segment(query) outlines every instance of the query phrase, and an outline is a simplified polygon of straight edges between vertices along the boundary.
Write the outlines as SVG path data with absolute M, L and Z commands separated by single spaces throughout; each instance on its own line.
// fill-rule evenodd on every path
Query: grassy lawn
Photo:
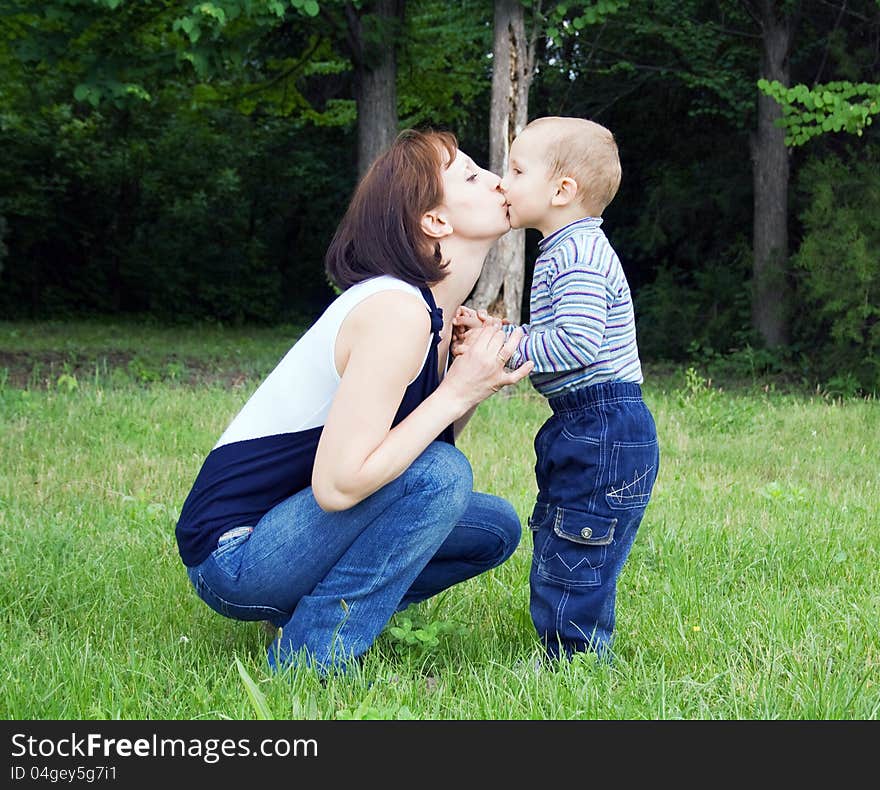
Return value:
M 529 535 L 506 565 L 395 616 L 358 671 L 323 683 L 309 673 L 268 676 L 264 653 L 271 638 L 260 624 L 223 619 L 195 598 L 177 554 L 173 531 L 179 509 L 204 457 L 234 414 L 299 333 L 296 327 L 270 329 L 178 328 L 84 323 L 0 324 L 0 619 L 0 705 L 5 719 L 243 719 L 258 715 L 246 681 L 252 679 L 265 699 L 263 714 L 276 718 L 563 719 L 876 719 L 880 710 L 880 472 L 880 409 L 876 400 L 825 398 L 816 393 L 779 392 L 759 382 L 721 389 L 694 371 L 646 372 L 645 396 L 656 417 L 663 455 L 655 493 L 619 585 L 617 659 L 613 666 L 597 665 L 588 655 L 552 669 L 535 670 L 538 647 L 528 614 Z M 513 393 L 482 404 L 460 444 L 474 466 L 476 487 L 511 499 L 525 525 L 534 497 L 532 438 L 548 412 L 545 402 L 524 383 Z

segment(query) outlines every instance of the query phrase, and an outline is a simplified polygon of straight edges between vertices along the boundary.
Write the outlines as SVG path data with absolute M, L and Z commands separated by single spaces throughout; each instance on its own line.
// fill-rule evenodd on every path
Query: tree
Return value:
M 788 193 L 790 177 L 790 166 L 784 130 L 781 126 L 782 112 L 778 104 L 766 94 L 759 93 L 757 104 L 757 127 L 751 141 L 754 192 L 752 324 L 768 347 L 787 345 L 789 332 L 790 290 L 788 280 Z M 743 4 L 755 21 L 761 33 L 761 78 L 787 85 L 790 81 L 790 51 L 800 15 L 799 3 L 760 0 L 754 3 L 743 0 Z
M 513 140 L 526 124 L 528 119 L 528 98 L 535 67 L 536 22 L 530 39 L 526 39 L 524 9 L 520 0 L 494 0 L 494 24 L 492 90 L 490 110 L 490 170 L 501 175 L 506 171 L 510 146 Z M 492 248 L 469 301 L 473 307 L 502 315 L 515 324 L 520 322 L 521 306 L 525 266 L 525 229 L 515 229 L 503 236 Z M 535 12 L 536 21 L 540 13 L 540 3 Z
M 347 49 L 355 70 L 355 94 L 358 122 L 358 175 L 362 176 L 375 158 L 393 142 L 398 130 L 397 88 L 397 51 L 400 32 L 404 22 L 405 0 L 375 0 L 367 4 L 346 2 L 344 8 L 347 27 Z

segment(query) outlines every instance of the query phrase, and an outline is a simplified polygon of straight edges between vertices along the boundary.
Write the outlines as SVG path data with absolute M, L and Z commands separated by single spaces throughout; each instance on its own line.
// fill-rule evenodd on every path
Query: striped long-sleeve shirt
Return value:
M 530 323 L 522 325 L 524 335 L 509 363 L 509 367 L 516 367 L 531 359 L 536 364 L 529 378 L 537 390 L 548 398 L 571 388 L 611 381 L 642 383 L 643 379 L 637 347 L 633 306 L 629 287 L 619 259 L 601 228 L 602 218 L 588 217 L 569 224 L 544 238 L 540 244 L 530 292 Z M 508 326 L 504 331 L 511 332 L 516 327 Z

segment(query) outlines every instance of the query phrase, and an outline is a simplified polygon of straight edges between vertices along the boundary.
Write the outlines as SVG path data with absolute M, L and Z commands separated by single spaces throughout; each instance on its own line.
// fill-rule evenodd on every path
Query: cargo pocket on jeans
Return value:
M 647 506 L 657 476 L 659 456 L 657 440 L 641 443 L 617 442 L 613 444 L 611 456 L 611 482 L 606 490 L 606 501 L 609 507 L 615 510 L 622 510 L 643 508 Z
M 568 587 L 592 587 L 601 585 L 601 570 L 606 560 L 608 546 L 613 540 L 617 519 L 561 507 L 552 507 L 538 503 L 529 524 L 534 532 L 537 575 L 546 581 Z

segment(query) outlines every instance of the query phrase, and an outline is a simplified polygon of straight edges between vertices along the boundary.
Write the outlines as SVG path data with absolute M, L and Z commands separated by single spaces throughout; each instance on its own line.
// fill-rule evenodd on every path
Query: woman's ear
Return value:
M 448 236 L 453 232 L 453 228 L 446 218 L 443 212 L 439 209 L 434 209 L 423 214 L 420 223 L 422 230 L 428 237 L 439 239 Z
M 560 179 L 557 184 L 557 189 L 551 201 L 551 205 L 556 206 L 565 206 L 571 203 L 576 199 L 578 190 L 578 183 L 572 178 L 567 176 Z

